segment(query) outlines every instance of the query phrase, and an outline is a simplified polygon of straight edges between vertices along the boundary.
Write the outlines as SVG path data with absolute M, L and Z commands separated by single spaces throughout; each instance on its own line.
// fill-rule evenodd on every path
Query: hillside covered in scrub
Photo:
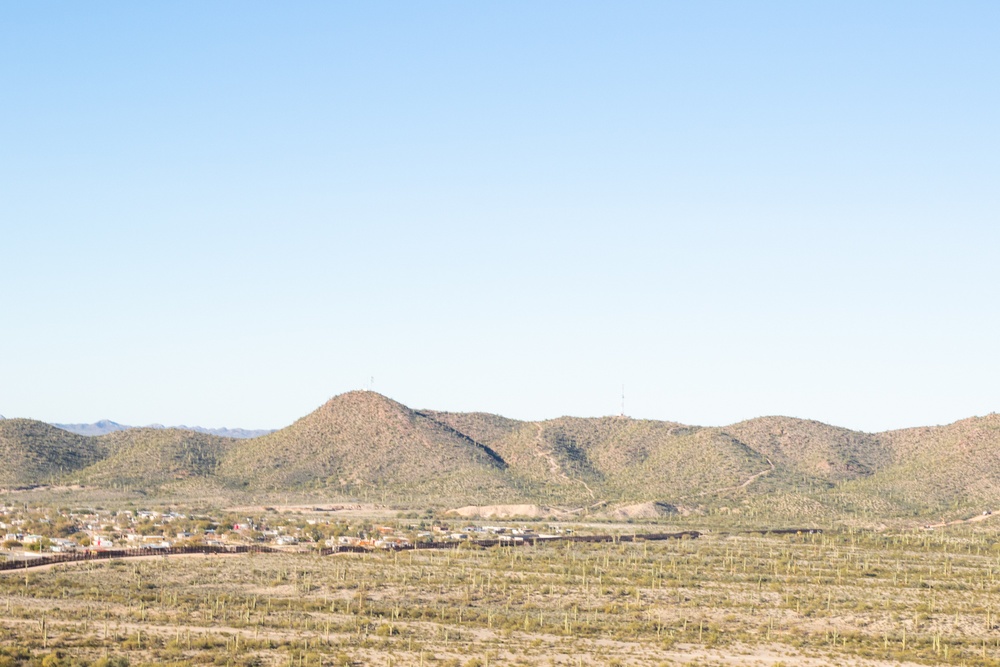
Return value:
M 128 429 L 88 438 L 28 419 L 0 420 L 0 484 L 7 489 L 54 484 L 168 495 L 208 489 L 223 495 L 265 497 L 291 493 L 343 499 L 363 498 L 397 504 L 472 505 L 534 503 L 591 511 L 617 504 L 654 502 L 685 512 L 764 514 L 816 520 L 835 516 L 916 517 L 1000 507 L 1000 416 L 973 417 L 950 425 L 869 434 L 789 417 L 763 417 L 723 427 L 704 427 L 621 417 L 554 419 L 531 423 L 484 413 L 455 413 L 412 409 L 374 392 L 358 391 L 340 395 L 287 427 L 259 437 L 239 439 L 177 429 Z

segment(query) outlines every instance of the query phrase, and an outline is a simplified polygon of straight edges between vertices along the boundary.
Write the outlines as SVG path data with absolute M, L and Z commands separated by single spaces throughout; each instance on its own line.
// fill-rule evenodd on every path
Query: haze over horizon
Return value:
M 0 122 L 0 414 L 62 423 L 189 424 L 249 429 L 282 428 L 342 392 L 369 387 L 413 408 L 489 412 L 525 420 L 618 414 L 623 383 L 629 416 L 723 426 L 762 415 L 788 415 L 869 432 L 945 423 L 1000 410 L 999 302 L 1000 92 L 994 83 L 1000 62 L 1000 7 L 988 2 L 730 6 L 657 3 L 338 5 L 180 4 L 170 6 L 22 4 L 1 7 L 4 102 Z

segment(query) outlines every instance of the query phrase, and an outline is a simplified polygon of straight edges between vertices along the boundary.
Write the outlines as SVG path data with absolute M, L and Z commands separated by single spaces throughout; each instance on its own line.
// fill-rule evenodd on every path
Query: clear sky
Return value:
M 282 427 L 340 392 L 368 386 L 413 407 L 498 413 L 526 419 L 617 414 L 624 383 L 628 415 L 715 426 L 770 413 L 804 417 L 864 430 L 942 423 L 1000 409 L 1000 8 L 997 2 L 657 2 L 334 2 L 3 3 L 0 19 L 0 414 L 46 420 Z

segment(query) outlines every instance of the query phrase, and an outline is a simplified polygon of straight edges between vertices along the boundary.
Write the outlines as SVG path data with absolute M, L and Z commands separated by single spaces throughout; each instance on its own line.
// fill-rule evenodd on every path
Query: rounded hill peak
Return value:
M 891 458 L 891 453 L 879 436 L 855 431 L 813 420 L 782 416 L 767 416 L 740 422 L 720 429 L 765 456 L 774 463 L 806 475 L 834 481 L 866 476 L 888 464 Z
M 335 420 L 350 420 L 361 419 L 367 421 L 379 421 L 383 420 L 398 421 L 411 421 L 416 415 L 411 409 L 400 403 L 376 392 L 361 390 L 356 390 L 333 397 L 319 408 L 301 419 L 297 423 L 305 422 Z
M 376 392 L 352 391 L 335 397 L 286 428 L 241 444 L 228 457 L 223 472 L 228 478 L 243 480 L 252 477 L 260 483 L 277 488 L 314 485 L 328 486 L 346 492 L 377 487 L 426 494 L 430 487 L 444 493 L 454 493 L 460 488 L 477 488 L 509 493 L 508 481 L 501 475 L 505 464 L 498 455 L 467 436 Z
M 377 404 L 397 406 L 398 408 L 407 409 L 402 404 L 379 393 L 374 391 L 364 390 L 353 390 L 335 396 L 328 400 L 323 407 L 337 405 L 349 406 L 352 405 L 368 405 Z

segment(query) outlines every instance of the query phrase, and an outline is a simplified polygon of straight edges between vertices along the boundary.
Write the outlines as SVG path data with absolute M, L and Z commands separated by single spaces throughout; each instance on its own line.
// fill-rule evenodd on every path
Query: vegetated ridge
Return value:
M 176 429 L 150 429 L 146 428 L 117 431 L 96 439 L 104 456 L 101 460 L 81 470 L 75 477 L 80 483 L 88 485 L 147 489 L 194 478 L 211 478 L 216 474 L 222 459 L 238 440 Z
M 563 418 L 528 423 L 491 414 L 415 410 L 371 391 L 354 391 L 339 396 L 287 427 L 258 437 L 239 439 L 177 429 L 125 429 L 95 437 L 79 436 L 39 422 L 21 419 L 0 421 L 0 486 L 59 483 L 152 493 L 180 493 L 189 488 L 212 488 L 224 493 L 268 496 L 292 492 L 326 497 L 357 498 L 400 504 L 431 503 L 449 505 L 537 504 L 584 512 L 612 511 L 615 506 L 626 508 L 615 516 L 674 508 L 679 512 L 813 518 L 839 516 L 921 516 L 1000 506 L 1000 416 L 975 417 L 948 425 L 869 434 L 790 417 L 762 417 L 719 428 L 622 417 Z
M 99 443 L 87 438 L 61 430 L 43 422 L 25 419 L 0 419 L 0 487 L 6 487 L 50 482 L 86 468 L 100 460 L 104 456 Z
M 315 411 L 283 429 L 259 438 L 239 441 L 222 463 L 219 475 L 227 484 L 274 491 L 292 488 L 317 488 L 352 495 L 365 494 L 386 499 L 441 497 L 504 497 L 516 491 L 502 458 L 489 448 L 453 429 L 374 392 L 356 391 L 335 397 Z

